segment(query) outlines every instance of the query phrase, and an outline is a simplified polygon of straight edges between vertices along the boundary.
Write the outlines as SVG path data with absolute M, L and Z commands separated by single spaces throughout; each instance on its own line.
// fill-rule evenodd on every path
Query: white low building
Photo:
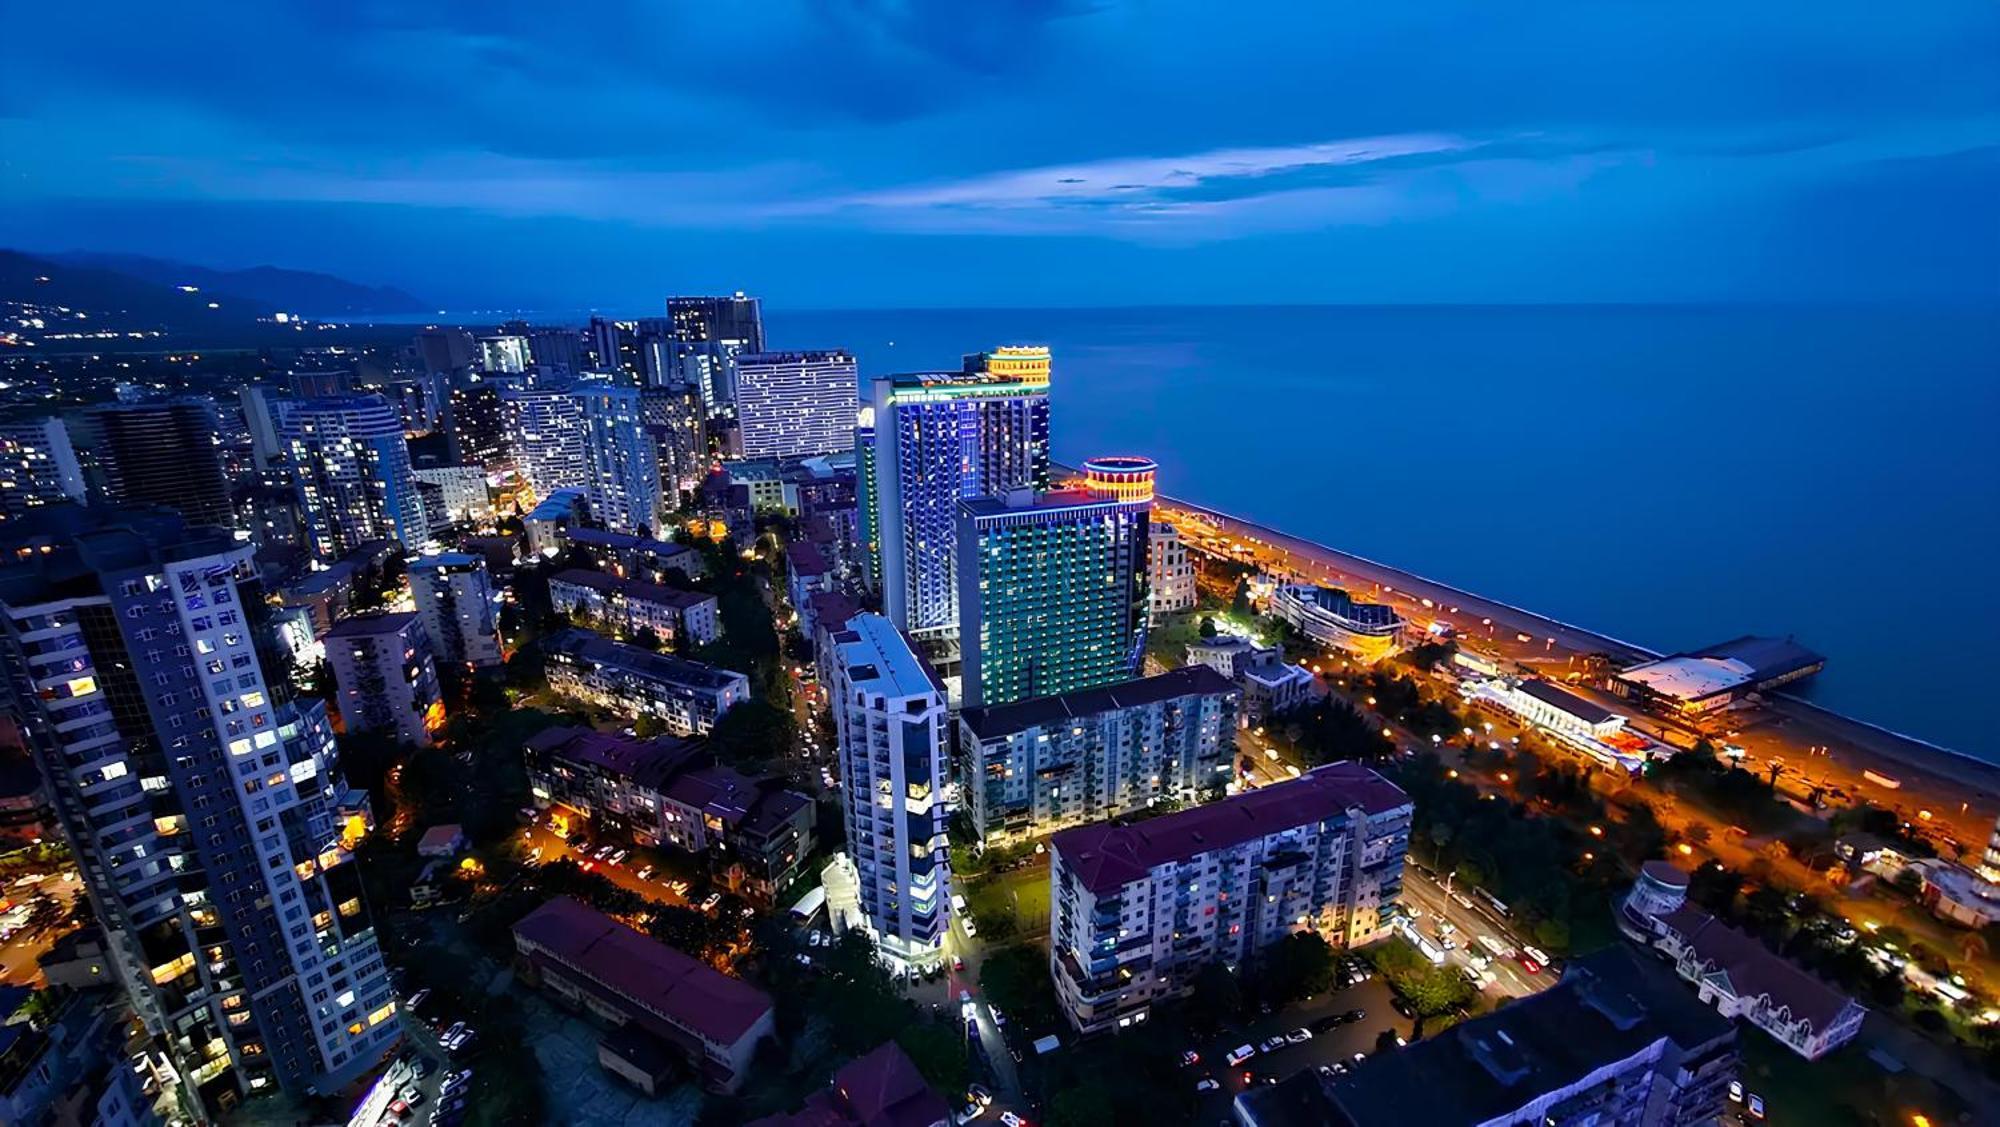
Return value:
M 1459 692 L 1475 707 L 1506 713 L 1608 766 L 1637 771 L 1644 765 L 1643 742 L 1625 736 L 1626 717 L 1569 692 L 1550 682 L 1539 680 L 1498 679 L 1462 681 Z

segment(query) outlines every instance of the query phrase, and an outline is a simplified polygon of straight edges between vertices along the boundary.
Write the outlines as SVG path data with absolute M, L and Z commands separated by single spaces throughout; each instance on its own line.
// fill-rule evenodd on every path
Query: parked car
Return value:
M 975 1083 L 968 1087 L 968 1096 L 982 1107 L 990 1106 L 994 1098 L 991 1092 L 982 1085 Z
M 1200 1055 L 1195 1051 L 1191 1049 L 1185 1051 L 1181 1054 L 1180 1063 L 1182 1067 L 1189 1067 L 1199 1063 L 1200 1059 Z
M 1026 1120 L 1013 1111 L 1002 1111 L 999 1121 L 1006 1127 L 1027 1127 Z
M 713 911 L 723 898 L 720 893 L 711 892 L 699 905 L 700 910 L 707 912 Z
M 430 988 L 423 988 L 408 997 L 403 1008 L 413 1013 L 427 1000 L 431 993 Z
M 629 851 L 623 848 L 619 848 L 613 853 L 609 859 L 612 864 L 621 864 L 626 860 L 629 855 Z
M 1256 1055 L 1258 1050 L 1254 1045 L 1244 1044 L 1231 1051 L 1226 1058 L 1228 1064 L 1233 1067 L 1239 1065 Z
M 440 1035 L 440 1042 L 445 1043 L 461 1034 L 466 1030 L 465 1022 L 459 1021 L 454 1023 L 446 1029 L 444 1033 Z
M 649 879 L 654 871 L 653 866 L 647 865 L 638 870 L 635 875 L 637 879 L 643 881 Z
M 1302 1027 L 1285 1034 L 1285 1040 L 1291 1044 L 1299 1044 L 1309 1041 L 1314 1037 L 1310 1029 Z
M 1198 1082 L 1195 1089 L 1199 1093 L 1203 1093 L 1219 1090 L 1220 1084 L 1213 1078 L 1205 1077 Z
M 1261 1052 L 1268 1053 L 1284 1047 L 1288 1044 L 1287 1039 L 1282 1035 L 1276 1035 L 1266 1039 L 1258 1045 Z

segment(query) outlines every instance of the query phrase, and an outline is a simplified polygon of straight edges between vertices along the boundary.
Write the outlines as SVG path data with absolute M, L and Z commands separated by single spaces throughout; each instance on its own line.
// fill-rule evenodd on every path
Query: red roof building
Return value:
M 905 1052 L 892 1040 L 854 1060 L 835 1073 L 831 1086 L 812 1095 L 800 1111 L 768 1117 L 753 1122 L 749 1127 L 946 1127 L 953 1121 L 948 1103 L 931 1090 Z

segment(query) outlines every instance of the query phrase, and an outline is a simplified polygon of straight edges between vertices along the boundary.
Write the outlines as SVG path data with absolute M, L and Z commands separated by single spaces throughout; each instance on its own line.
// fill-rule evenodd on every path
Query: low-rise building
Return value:
M 1309 705 L 1315 692 L 1313 675 L 1303 667 L 1285 662 L 1280 647 L 1260 645 L 1239 635 L 1219 635 L 1189 644 L 1186 650 L 1188 664 L 1207 666 L 1233 681 L 1243 693 L 1243 706 L 1239 711 L 1239 722 L 1244 728 L 1267 724 L 1272 717 Z
M 644 740 L 578 727 L 547 728 L 527 741 L 524 755 L 533 799 L 538 807 L 560 806 L 589 821 L 597 831 L 622 833 L 641 845 L 675 847 L 708 857 L 718 877 L 732 890 L 767 902 L 802 870 L 812 851 L 815 810 L 811 799 L 772 780 L 753 779 L 727 767 L 713 764 L 697 742 L 674 738 Z
M 1392 605 L 1361 602 L 1342 589 L 1296 584 L 1278 585 L 1270 599 L 1271 613 L 1320 646 L 1370 663 L 1389 656 L 1401 648 L 1405 619 Z
M 428 746 L 432 732 L 444 722 L 443 707 L 430 642 L 420 616 L 409 611 L 347 618 L 336 624 L 323 641 L 336 686 L 336 704 L 346 732 L 383 731 L 402 743 Z
M 1371 942 L 1389 926 L 1384 912 L 1399 898 L 1413 806 L 1407 795 L 1381 775 L 1357 763 L 1336 763 L 1318 768 L 1298 778 L 1179 812 L 1118 826 L 1102 822 L 1069 829 L 1051 838 L 1051 968 L 1059 1004 L 1074 1027 L 1085 1034 L 1143 1022 L 1154 1002 L 1186 994 L 1200 967 L 1216 961 L 1241 965 L 1293 931 L 1314 930 L 1339 947 Z
M 1225 678 L 1205 666 L 1190 666 L 1159 675 L 1056 696 L 961 710 L 958 745 L 961 806 L 982 842 L 1008 841 L 1143 809 L 1163 800 L 1191 804 L 1226 785 L 1234 758 L 1238 691 Z
M 650 629 L 662 642 L 672 646 L 708 644 L 720 637 L 719 603 L 714 595 L 677 589 L 649 582 L 581 569 L 567 569 L 549 578 L 550 601 L 556 613 L 588 617 L 595 623 L 628 636 Z
M 738 1088 L 761 1041 L 774 1035 L 773 999 L 754 987 L 632 929 L 572 899 L 565 897 L 548 901 L 513 926 L 518 969 L 523 978 L 566 1006 L 588 1014 L 611 1029 L 643 1032 L 680 1055 L 708 1088 L 728 1092 Z
M 522 520 L 529 554 L 551 556 L 560 550 L 566 530 L 582 522 L 587 512 L 587 494 L 583 489 L 561 488 L 553 491 L 539 501 Z
M 1573 961 L 1557 986 L 1394 1051 L 1375 1054 L 1343 1076 L 1326 1079 L 1307 1069 L 1275 1087 L 1251 1088 L 1235 1099 L 1235 1121 L 1245 1127 L 1400 1127 L 1421 1124 L 1509 1127 L 1526 1124 L 1572 1127 L 1705 1127 L 1722 1119 L 1739 1064 L 1735 1027 L 1688 996 L 1667 970 L 1627 949 L 1613 948 Z
M 809 613 L 809 602 L 812 595 L 835 590 L 833 566 L 817 544 L 808 539 L 797 539 L 788 543 L 786 552 L 787 592 L 791 604 L 800 614 L 803 620 Z M 810 637 L 809 626 L 805 633 Z
M 848 1063 L 835 1073 L 828 1088 L 812 1093 L 800 1111 L 757 1119 L 748 1127 L 949 1127 L 954 1122 L 949 1104 L 932 1090 L 909 1057 L 893 1040 Z
M 1686 902 L 1688 875 L 1666 861 L 1648 862 L 1617 912 L 1617 925 L 1629 938 L 1659 952 L 1695 990 L 1697 998 L 1726 1017 L 1747 1020 L 1807 1060 L 1817 1059 L 1855 1037 L 1867 1011 L 1847 996 L 1765 946 L 1760 940 L 1720 921 L 1702 909 Z
M 1755 692 L 1768 691 L 1810 676 L 1824 668 L 1825 658 L 1788 639 L 1745 635 L 1703 650 L 1685 652 L 1634 665 L 1613 677 L 1609 685 L 1614 692 L 1673 714 L 1699 714 L 1719 710 Z
M 1182 540 L 1176 527 L 1168 522 L 1156 521 L 1152 524 L 1148 546 L 1148 608 L 1153 621 L 1157 624 L 1165 615 L 1192 610 L 1197 600 L 1195 567 L 1190 556 L 1186 542 Z
M 706 734 L 729 708 L 751 697 L 748 677 L 738 672 L 621 643 L 586 630 L 570 628 L 544 640 L 545 672 L 550 688 L 563 695 L 634 718 L 647 714 L 660 720 L 668 731 L 678 735 Z
M 1518 679 L 1462 680 L 1458 691 L 1476 708 L 1507 714 L 1608 766 L 1637 771 L 1646 760 L 1641 749 L 1648 742 L 1624 737 L 1626 717 L 1543 679 Z
M 596 570 L 623 577 L 667 585 L 705 575 L 705 565 L 701 553 L 694 546 L 625 533 L 580 527 L 566 527 L 560 533 L 561 540 L 570 550 L 581 553 Z

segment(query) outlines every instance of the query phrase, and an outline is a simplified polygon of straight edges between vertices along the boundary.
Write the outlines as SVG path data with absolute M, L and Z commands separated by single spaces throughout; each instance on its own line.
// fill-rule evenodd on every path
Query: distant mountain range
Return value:
M 284 311 L 318 317 L 423 313 L 433 307 L 394 287 L 364 285 L 322 273 L 261 266 L 240 270 L 217 270 L 182 262 L 131 255 L 71 252 L 46 257 L 63 264 L 111 272 L 166 287 L 195 286 L 215 301 L 217 293 L 260 304 L 273 311 Z

